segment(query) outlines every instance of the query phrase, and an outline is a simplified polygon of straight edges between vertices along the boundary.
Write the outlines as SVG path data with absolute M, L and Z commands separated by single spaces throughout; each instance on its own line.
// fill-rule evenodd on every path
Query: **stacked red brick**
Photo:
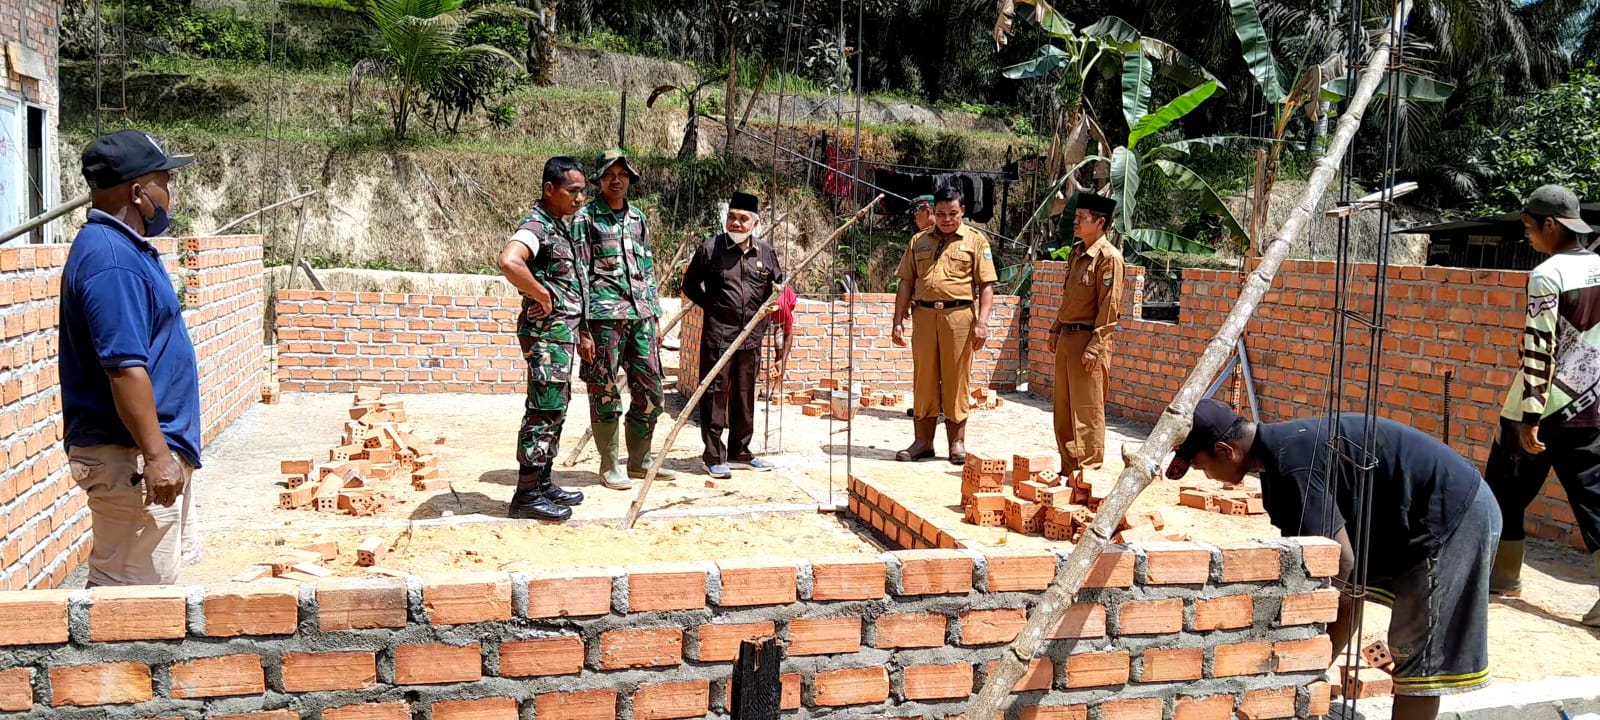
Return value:
M 1011 531 L 1026 534 L 1043 534 L 1047 539 L 1075 542 L 1094 519 L 1094 515 L 1114 484 L 1108 480 L 1089 480 L 1083 472 L 1075 472 L 1064 478 L 1057 471 L 1060 459 L 1053 453 L 1014 456 L 1014 467 L 1010 473 L 1013 495 L 1006 494 L 1007 467 L 1005 459 L 970 451 L 963 472 L 961 499 L 965 522 L 981 526 L 1006 527 Z M 1134 512 L 1127 515 L 1119 525 L 1116 542 L 1183 540 L 1188 538 L 1159 532 L 1165 528 L 1163 519 L 1158 512 Z
M 790 391 L 777 396 L 777 403 L 782 404 L 800 405 L 805 416 L 822 417 L 833 415 L 832 399 L 834 391 L 842 391 L 850 385 L 847 381 L 834 377 L 823 377 L 812 387 Z M 891 408 L 903 403 L 904 395 L 898 392 L 877 391 L 870 385 L 857 383 L 853 393 L 859 406 L 864 408 L 879 407 Z M 849 419 L 852 415 L 848 412 L 839 419 Z
M 296 509 L 310 506 L 319 512 L 344 513 L 360 516 L 377 514 L 388 507 L 393 498 L 379 489 L 377 484 L 397 478 L 408 480 L 414 490 L 433 491 L 448 486 L 440 477 L 436 457 L 413 436 L 402 402 L 384 402 L 379 388 L 363 387 L 358 389 L 340 445 L 330 449 L 327 462 L 308 460 L 285 460 L 280 464 L 287 490 L 280 493 L 279 508 Z
M 1179 489 L 1179 506 L 1237 516 L 1265 514 L 1261 490 L 1258 481 L 1248 481 L 1236 489 L 1221 489 L 1192 484 L 1181 485 Z

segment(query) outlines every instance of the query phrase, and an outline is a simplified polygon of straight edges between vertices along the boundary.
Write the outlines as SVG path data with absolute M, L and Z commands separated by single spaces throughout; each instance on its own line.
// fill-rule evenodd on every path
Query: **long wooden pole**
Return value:
M 803 258 L 800 264 L 788 272 L 784 280 L 774 286 L 771 293 L 762 306 L 723 353 L 711 370 L 703 376 L 669 434 L 646 475 L 623 521 L 622 527 L 627 530 L 632 528 L 641 512 L 649 490 L 661 466 L 679 434 L 692 414 L 688 409 L 696 407 L 705 393 L 709 385 L 708 379 L 717 376 L 730 361 L 732 356 L 766 316 L 775 309 L 775 303 L 791 282 L 803 272 L 851 226 L 866 216 L 869 210 L 883 199 L 885 195 L 879 194 L 861 208 Z
M 1189 430 L 1194 407 L 1235 346 L 1236 341 L 1272 283 L 1275 274 L 1296 239 L 1308 225 L 1326 191 L 1334 179 L 1365 111 L 1389 67 L 1393 38 L 1409 10 L 1411 0 L 1397 2 L 1389 29 L 1379 38 L 1330 146 L 1319 160 L 1298 205 L 1275 238 L 1267 245 L 1258 265 L 1247 280 L 1235 305 L 1144 444 L 1132 456 L 1124 449 L 1125 468 L 1112 492 L 1101 505 L 1093 522 L 1067 559 L 1065 567 L 1035 605 L 1026 625 L 1002 655 L 964 715 L 969 718 L 992 718 L 999 712 L 1030 663 L 1044 645 L 1046 634 L 1061 620 L 1133 502 L 1152 481 L 1159 469 L 1158 463 Z

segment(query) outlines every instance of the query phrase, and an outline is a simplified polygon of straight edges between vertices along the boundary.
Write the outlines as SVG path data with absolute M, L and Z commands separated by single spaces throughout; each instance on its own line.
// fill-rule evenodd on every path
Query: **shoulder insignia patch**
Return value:
M 983 255 L 986 260 L 992 260 L 992 253 L 990 247 L 985 247 L 983 251 Z

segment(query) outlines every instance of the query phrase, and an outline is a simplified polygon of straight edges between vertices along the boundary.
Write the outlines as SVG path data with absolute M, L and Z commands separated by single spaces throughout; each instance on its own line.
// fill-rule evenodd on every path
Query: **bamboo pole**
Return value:
M 774 286 L 772 292 L 755 315 L 731 343 L 708 373 L 704 375 L 670 432 L 645 477 L 623 521 L 622 529 L 631 529 L 637 520 L 649 490 L 661 466 L 679 434 L 692 414 L 689 409 L 697 406 L 709 386 L 708 379 L 717 376 L 726 366 L 734 353 L 752 333 L 757 325 L 773 311 L 777 300 L 795 277 L 800 275 L 852 225 L 864 218 L 870 209 L 883 199 L 885 195 L 879 194 L 862 207 L 808 254 L 798 266 L 789 271 L 783 281 Z
M 1135 499 L 1151 483 L 1159 469 L 1158 463 L 1190 429 L 1194 407 L 1233 349 L 1235 343 L 1270 286 L 1274 276 L 1296 238 L 1305 229 L 1337 172 L 1364 114 L 1389 66 L 1392 42 L 1410 7 L 1411 0 L 1398 0 L 1388 30 L 1381 36 L 1360 76 L 1359 85 L 1339 123 L 1331 145 L 1318 162 L 1297 207 L 1272 242 L 1266 246 L 1259 263 L 1246 282 L 1235 305 L 1144 444 L 1132 456 L 1124 449 L 1125 468 L 1112 492 L 1101 505 L 1093 523 L 1066 559 L 1066 566 L 1035 605 L 1026 625 L 1005 651 L 966 712 L 968 718 L 993 718 L 1011 696 L 1011 690 L 1044 644 L 1046 634 L 1059 623 Z

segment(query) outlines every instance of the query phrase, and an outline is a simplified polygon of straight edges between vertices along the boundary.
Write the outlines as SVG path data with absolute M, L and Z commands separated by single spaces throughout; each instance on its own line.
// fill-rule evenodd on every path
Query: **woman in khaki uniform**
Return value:
M 1100 468 L 1105 458 L 1105 395 L 1111 358 L 1112 340 L 1120 314 L 1125 264 L 1120 250 L 1105 235 L 1116 205 L 1113 199 L 1081 192 L 1075 199 L 1074 234 L 1077 240 L 1070 252 L 1063 301 L 1049 335 L 1055 354 L 1056 382 L 1053 397 L 1054 429 L 1064 475 L 1087 468 Z
M 967 387 L 973 353 L 985 345 L 996 274 L 989 242 L 979 230 L 963 224 L 962 193 L 945 186 L 935 196 L 932 227 L 914 236 L 896 272 L 901 282 L 897 291 L 892 340 L 895 345 L 905 347 L 903 320 L 909 315 L 914 321 L 912 344 L 914 365 L 913 379 L 915 442 L 895 456 L 900 461 L 913 461 L 934 457 L 933 438 L 941 411 L 946 419 L 950 463 L 965 463 L 964 432 L 968 412 Z

